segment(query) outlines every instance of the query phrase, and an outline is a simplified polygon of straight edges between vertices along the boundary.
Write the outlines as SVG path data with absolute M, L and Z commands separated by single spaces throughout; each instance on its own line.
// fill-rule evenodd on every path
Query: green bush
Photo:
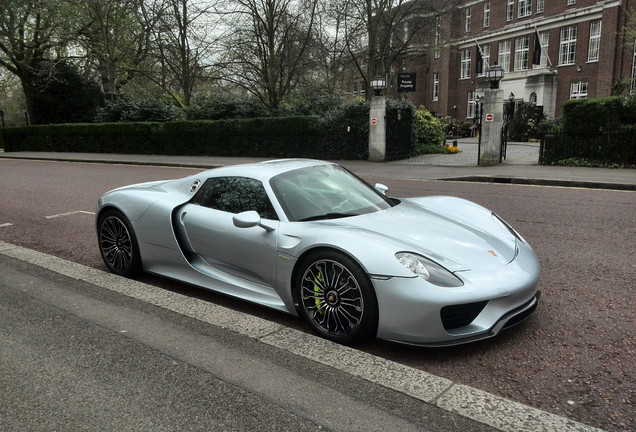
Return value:
M 167 103 L 159 99 L 153 98 L 135 101 L 124 95 L 115 95 L 111 99 L 106 101 L 97 111 L 95 121 L 100 123 L 117 122 L 160 122 L 175 121 L 181 119 L 183 115 L 179 109 L 172 104 Z
M 188 120 L 211 120 L 234 119 L 241 119 L 263 117 L 270 115 L 261 102 L 253 98 L 240 98 L 231 94 L 218 94 L 220 95 L 198 97 L 192 102 L 191 106 L 185 109 L 185 115 Z
M 347 159 L 351 160 L 368 158 L 369 111 L 369 104 L 361 99 L 355 99 L 343 103 L 325 113 L 317 122 L 320 134 L 323 135 L 322 144 L 315 157 L 321 159 L 331 159 L 340 160 Z M 332 155 L 332 157 L 322 156 L 323 155 Z
M 582 166 L 636 166 L 636 95 L 628 97 L 614 97 L 598 99 L 584 99 L 567 101 L 563 107 L 563 115 L 557 122 L 549 122 L 542 128 L 543 138 L 543 151 L 541 157 L 541 164 L 562 164 Z
M 429 153 L 433 153 L 442 152 L 445 139 L 445 134 L 439 119 L 435 118 L 430 112 L 423 107 L 420 107 L 415 113 L 414 132 L 415 138 L 414 155 Z
M 525 102 L 517 104 L 513 117 L 508 127 L 508 138 L 512 141 L 521 141 L 525 142 L 538 139 L 541 135 L 539 125 L 545 118 L 545 114 L 541 114 L 540 118 L 537 118 L 535 107 L 532 103 Z
M 467 121 L 462 121 L 458 120 L 451 116 L 444 116 L 439 118 L 441 126 L 445 136 L 450 137 L 467 137 L 471 136 L 471 129 L 472 123 Z

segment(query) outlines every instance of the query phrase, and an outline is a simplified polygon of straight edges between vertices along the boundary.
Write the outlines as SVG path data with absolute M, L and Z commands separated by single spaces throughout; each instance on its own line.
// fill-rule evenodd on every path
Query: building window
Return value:
M 597 21 L 590 22 L 590 34 L 588 56 L 588 62 L 595 62 L 599 60 L 600 43 L 601 35 L 601 20 Z
M 576 4 L 576 0 L 567 0 L 566 6 L 567 5 L 574 5 Z
M 514 0 L 507 0 L 507 10 L 506 8 L 507 13 L 506 17 L 506 21 L 512 21 L 514 18 Z
M 528 69 L 529 38 L 529 36 L 524 36 L 516 39 L 515 42 L 515 58 L 514 71 L 523 71 Z
M 490 59 L 490 45 L 486 44 L 488 45 L 482 45 L 477 48 L 481 49 L 482 61 L 483 63 L 482 68 L 482 72 L 477 75 L 480 76 L 485 76 L 485 73 L 489 67 Z
M 588 94 L 588 81 L 580 81 L 578 82 L 571 82 L 570 95 L 570 99 L 580 99 L 587 98 Z
M 484 28 L 489 27 L 490 23 L 490 3 L 489 1 L 484 3 L 483 16 L 483 26 Z
M 537 0 L 536 11 L 536 13 L 540 13 L 544 12 L 545 3 L 544 0 Z
M 571 65 L 575 64 L 576 41 L 577 37 L 577 26 L 571 26 L 561 29 L 560 38 L 559 61 L 559 65 Z
M 505 72 L 509 72 L 510 68 L 511 41 L 505 41 L 499 42 L 498 59 L 498 65 L 502 67 Z
M 468 7 L 465 11 L 465 32 L 467 32 L 467 33 L 471 31 L 471 9 L 469 8 Z
M 518 0 L 518 17 L 520 18 L 530 16 L 532 7 L 532 1 L 530 0 Z
M 471 91 L 469 93 L 468 91 L 467 104 L 467 118 L 474 118 L 476 114 L 476 104 L 474 99 L 475 93 L 476 92 Z
M 461 66 L 460 79 L 465 79 L 470 78 L 471 60 L 471 49 L 464 49 L 461 53 Z
M 539 32 L 539 37 L 541 48 L 540 65 L 534 65 L 532 69 L 542 68 L 546 68 L 548 65 L 548 57 L 549 35 L 549 31 Z
M 437 16 L 435 21 L 435 25 L 434 46 L 435 48 L 434 53 L 434 58 L 439 58 L 440 56 L 440 51 L 439 47 L 441 43 L 441 17 Z
M 432 100 L 434 101 L 438 101 L 439 99 L 439 73 L 434 73 L 433 76 L 433 95 Z

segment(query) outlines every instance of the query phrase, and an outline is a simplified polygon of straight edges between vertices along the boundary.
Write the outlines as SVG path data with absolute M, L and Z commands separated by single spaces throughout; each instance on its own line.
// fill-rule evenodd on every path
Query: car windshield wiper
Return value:
M 358 216 L 358 214 L 352 213 L 326 213 L 326 214 L 311 216 L 300 220 L 301 222 L 308 221 L 324 220 L 329 219 L 345 218 L 346 217 Z

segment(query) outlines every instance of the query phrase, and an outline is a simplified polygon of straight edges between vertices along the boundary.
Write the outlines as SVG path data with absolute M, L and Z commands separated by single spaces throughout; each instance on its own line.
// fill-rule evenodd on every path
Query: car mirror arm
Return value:
M 259 214 L 255 211 L 247 211 L 239 213 L 233 216 L 233 223 L 236 227 L 241 228 L 249 228 L 253 227 L 258 226 L 264 229 L 269 232 L 274 231 L 276 227 L 272 227 L 263 222 Z

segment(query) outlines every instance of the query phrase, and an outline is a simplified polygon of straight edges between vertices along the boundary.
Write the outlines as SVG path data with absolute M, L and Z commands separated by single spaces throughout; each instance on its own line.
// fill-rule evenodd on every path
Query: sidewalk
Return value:
M 460 153 L 444 155 L 425 155 L 403 160 L 388 162 L 371 162 L 363 160 L 351 161 L 337 161 L 361 176 L 396 179 L 469 181 L 595 188 L 636 191 L 636 169 L 617 169 L 555 166 L 538 165 L 539 144 L 510 142 L 507 149 L 507 158 L 502 164 L 489 167 L 477 166 L 478 143 L 476 137 L 457 140 Z M 75 153 L 51 152 L 0 152 L 0 158 L 51 160 L 82 162 L 192 167 L 204 169 L 236 164 L 262 161 L 264 158 L 202 156 L 133 155 L 123 154 Z

